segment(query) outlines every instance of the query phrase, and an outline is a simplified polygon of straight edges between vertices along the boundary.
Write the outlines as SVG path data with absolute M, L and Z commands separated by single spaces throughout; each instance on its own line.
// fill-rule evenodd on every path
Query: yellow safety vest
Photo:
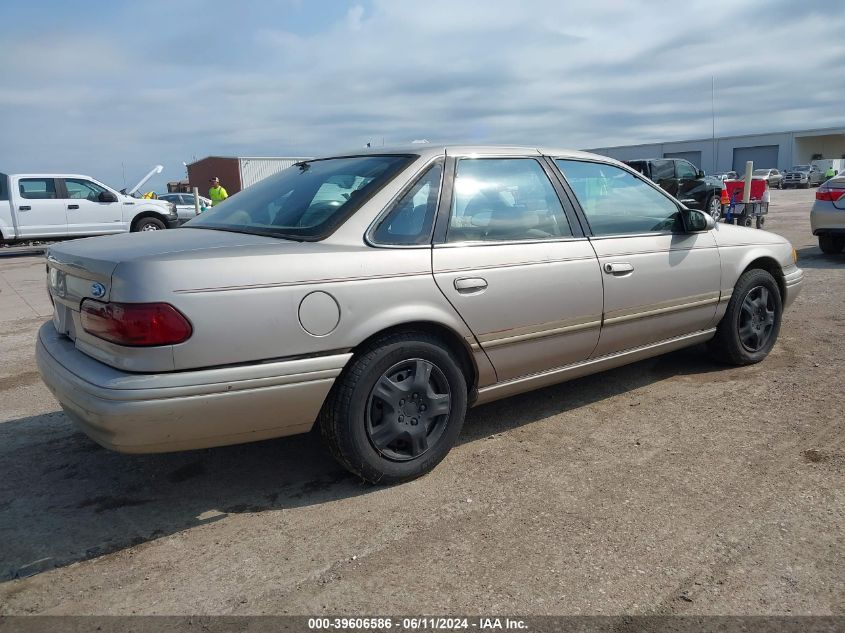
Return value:
M 221 185 L 216 187 L 211 187 L 209 190 L 209 196 L 212 202 L 212 206 L 216 206 L 220 202 L 228 198 L 228 194 L 226 190 Z

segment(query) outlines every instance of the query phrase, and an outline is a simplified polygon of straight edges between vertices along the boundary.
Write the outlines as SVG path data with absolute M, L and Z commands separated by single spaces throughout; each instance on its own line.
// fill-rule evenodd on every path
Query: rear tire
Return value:
M 746 216 L 742 218 L 741 223 L 743 226 L 747 227 L 751 227 L 753 220 L 751 216 Z
M 736 284 L 725 314 L 718 326 L 716 334 L 709 344 L 710 351 L 720 361 L 739 366 L 757 363 L 761 361 L 769 354 L 778 337 L 783 311 L 780 289 L 771 274 L 762 269 L 752 269 L 744 273 L 739 279 Z
M 842 252 L 845 245 L 845 238 L 828 235 L 820 235 L 818 238 L 819 242 L 819 246 L 823 253 L 831 255 L 838 254 Z
M 462 429 L 467 407 L 467 388 L 466 379 L 458 361 L 439 339 L 426 332 L 391 334 L 377 340 L 355 355 L 335 384 L 320 414 L 319 424 L 324 441 L 337 461 L 351 472 L 374 484 L 393 484 L 411 480 L 431 471 L 450 451 Z
M 758 216 L 756 219 L 756 223 L 755 225 L 757 229 L 761 229 L 764 227 L 765 221 L 765 217 L 763 216 Z
M 160 219 L 153 217 L 144 217 L 136 220 L 132 227 L 132 232 L 139 232 L 150 231 L 165 230 L 166 228 L 165 224 Z

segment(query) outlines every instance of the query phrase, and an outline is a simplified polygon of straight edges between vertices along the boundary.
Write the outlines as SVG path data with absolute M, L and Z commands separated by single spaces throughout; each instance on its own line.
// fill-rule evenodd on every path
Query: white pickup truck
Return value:
M 88 176 L 64 174 L 28 174 L 8 175 L 0 173 L 0 241 L 10 242 L 34 239 L 91 236 L 124 232 L 158 230 L 175 227 L 179 224 L 175 205 L 166 201 L 136 198 L 116 191 Z

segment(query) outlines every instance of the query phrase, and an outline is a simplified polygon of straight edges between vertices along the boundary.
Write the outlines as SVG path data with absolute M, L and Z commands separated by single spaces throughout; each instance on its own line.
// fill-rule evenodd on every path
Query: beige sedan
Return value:
M 768 232 L 721 224 L 683 205 L 625 165 L 605 157 L 563 150 L 504 147 L 439 147 L 429 145 L 304 161 L 241 192 L 177 230 L 80 240 L 50 247 L 47 279 L 56 312 L 38 333 L 37 360 L 43 377 L 71 419 L 100 444 L 124 452 L 172 451 L 257 440 L 306 432 L 317 423 L 330 450 L 351 471 L 372 482 L 397 482 L 423 475 L 445 457 L 459 435 L 468 407 L 707 341 L 716 357 L 738 365 L 761 362 L 776 343 L 783 311 L 797 295 L 803 276 L 789 242 Z

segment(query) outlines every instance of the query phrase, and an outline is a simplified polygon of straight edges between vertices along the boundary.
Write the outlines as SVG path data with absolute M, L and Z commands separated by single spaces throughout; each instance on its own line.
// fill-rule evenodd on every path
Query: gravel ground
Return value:
M 460 444 L 432 474 L 406 485 L 383 489 L 361 484 L 333 463 L 314 435 L 209 450 L 150 456 L 124 456 L 101 449 L 72 427 L 38 377 L 31 349 L 40 318 L 4 321 L 0 339 L 0 614 L 434 614 L 843 614 L 845 602 L 845 402 L 842 385 L 845 362 L 845 257 L 823 257 L 808 230 L 812 191 L 775 191 L 767 228 L 790 238 L 807 276 L 802 294 L 785 317 L 779 342 L 766 362 L 746 369 L 717 366 L 699 349 L 687 350 L 471 410 Z M 41 270 L 40 258 L 0 260 L 0 274 Z

